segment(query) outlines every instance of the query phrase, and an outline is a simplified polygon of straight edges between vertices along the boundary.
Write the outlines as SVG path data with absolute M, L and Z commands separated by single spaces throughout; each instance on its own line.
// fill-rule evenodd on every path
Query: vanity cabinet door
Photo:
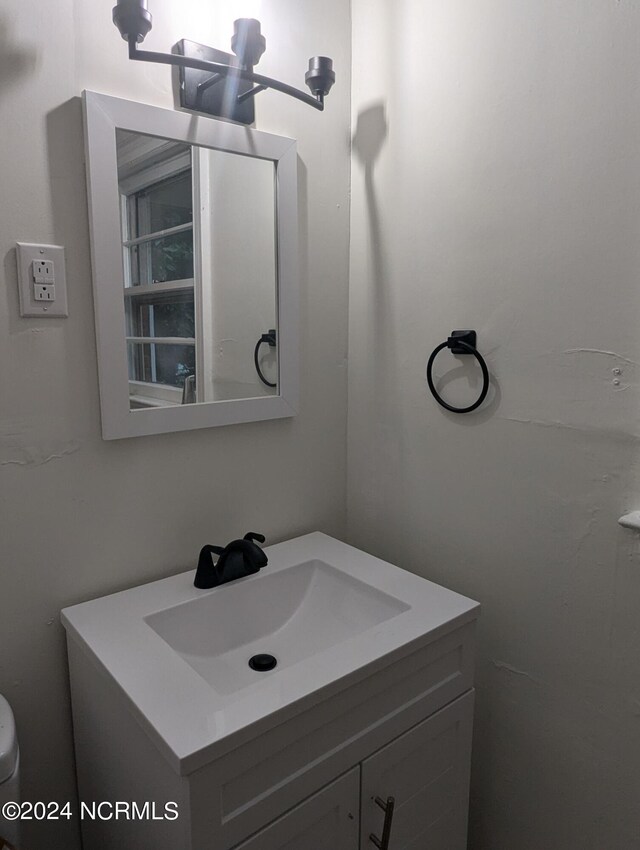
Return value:
M 385 814 L 375 799 L 386 802 L 389 796 L 396 798 L 388 850 L 465 850 L 467 841 L 468 792 L 473 711 L 473 690 L 399 737 L 362 763 L 361 836 L 360 850 L 376 850 L 370 836 L 382 837 Z
M 360 768 L 356 767 L 235 848 L 235 850 L 358 850 L 358 816 L 360 797 L 359 778 Z

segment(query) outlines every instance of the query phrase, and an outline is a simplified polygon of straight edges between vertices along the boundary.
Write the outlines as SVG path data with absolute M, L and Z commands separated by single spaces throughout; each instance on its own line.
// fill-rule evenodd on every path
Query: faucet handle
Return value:
M 259 533 L 252 532 L 248 532 L 244 537 L 245 540 L 253 541 L 257 541 L 262 544 L 264 543 L 266 539 L 265 536 Z
M 264 543 L 266 538 L 261 534 L 253 532 L 248 532 L 243 539 L 245 559 L 249 559 L 251 563 L 251 571 L 255 572 L 268 564 L 268 557 L 261 547 L 255 542 Z

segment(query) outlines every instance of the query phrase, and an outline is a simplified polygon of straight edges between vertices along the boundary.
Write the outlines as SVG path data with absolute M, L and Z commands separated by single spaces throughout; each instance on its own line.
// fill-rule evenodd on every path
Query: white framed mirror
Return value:
M 93 275 L 93 283 L 103 438 L 114 439 L 231 424 L 296 415 L 298 404 L 298 346 L 297 163 L 295 141 L 224 122 L 185 114 L 87 91 L 83 95 Z

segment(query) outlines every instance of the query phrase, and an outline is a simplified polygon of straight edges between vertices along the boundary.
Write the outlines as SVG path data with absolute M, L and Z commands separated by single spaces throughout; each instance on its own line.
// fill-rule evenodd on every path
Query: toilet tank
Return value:
M 0 811 L 6 802 L 20 802 L 19 783 L 19 750 L 14 717 L 10 706 L 6 699 L 0 694 Z M 2 839 L 19 848 L 19 821 L 7 821 L 0 812 L 0 849 L 3 844 Z

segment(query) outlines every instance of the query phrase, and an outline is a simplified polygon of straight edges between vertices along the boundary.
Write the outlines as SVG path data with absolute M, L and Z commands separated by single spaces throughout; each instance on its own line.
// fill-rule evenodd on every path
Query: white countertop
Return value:
M 209 591 L 193 587 L 194 570 L 64 609 L 61 616 L 69 638 L 77 643 L 118 686 L 138 720 L 178 774 L 187 774 L 302 711 L 310 704 L 328 697 L 365 678 L 428 642 L 478 616 L 478 603 L 385 562 L 318 532 L 266 548 L 269 564 L 259 573 Z M 219 693 L 144 620 L 148 616 L 207 594 L 224 594 L 227 589 L 245 582 L 257 583 L 277 572 L 316 558 L 404 603 L 403 612 L 343 642 L 320 651 L 310 659 L 279 670 L 233 693 Z

